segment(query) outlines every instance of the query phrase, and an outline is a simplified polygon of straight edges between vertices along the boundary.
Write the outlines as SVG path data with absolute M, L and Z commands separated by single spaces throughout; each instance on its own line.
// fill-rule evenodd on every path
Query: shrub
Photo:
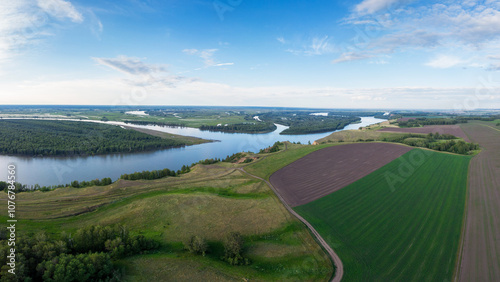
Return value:
M 230 232 L 224 240 L 224 247 L 225 251 L 224 260 L 228 262 L 229 264 L 234 265 L 248 265 L 250 261 L 242 256 L 244 240 L 240 233 L 236 232 Z
M 205 239 L 203 237 L 192 235 L 184 244 L 185 249 L 192 253 L 199 254 L 205 256 L 206 253 L 208 249 L 208 246 Z

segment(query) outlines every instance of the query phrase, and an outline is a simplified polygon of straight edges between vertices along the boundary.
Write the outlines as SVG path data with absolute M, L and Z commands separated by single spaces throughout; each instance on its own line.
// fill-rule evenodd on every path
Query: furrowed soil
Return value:
M 473 142 L 479 143 L 484 150 L 471 160 L 469 172 L 469 186 L 467 206 L 466 221 L 463 238 L 463 244 L 458 281 L 500 281 L 500 129 L 491 123 L 474 121 L 460 126 Z
M 413 148 L 396 144 L 380 143 L 355 143 L 329 147 L 313 152 L 306 156 L 294 162 L 271 175 L 270 181 L 290 206 L 299 206 L 320 198 L 344 187 L 362 178 L 404 154 Z

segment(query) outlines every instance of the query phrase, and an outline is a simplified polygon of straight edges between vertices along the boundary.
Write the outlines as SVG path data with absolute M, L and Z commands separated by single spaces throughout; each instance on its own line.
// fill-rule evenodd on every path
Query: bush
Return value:
M 205 239 L 203 237 L 197 236 L 191 236 L 184 244 L 185 249 L 192 253 L 199 254 L 205 256 L 206 253 L 208 249 L 208 246 Z
M 245 163 L 249 163 L 253 161 L 253 159 L 251 158 L 247 158 L 242 162 Z
M 248 265 L 250 261 L 242 256 L 244 240 L 240 233 L 236 232 L 230 232 L 224 240 L 224 245 L 225 253 L 224 260 L 228 262 L 229 264 L 234 265 Z

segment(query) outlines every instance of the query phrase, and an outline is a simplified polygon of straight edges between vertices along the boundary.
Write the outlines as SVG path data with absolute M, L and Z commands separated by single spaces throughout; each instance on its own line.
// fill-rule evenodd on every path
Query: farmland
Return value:
M 106 121 L 117 121 L 144 125 L 149 124 L 172 126 L 180 126 L 198 128 L 202 130 L 217 131 L 233 133 L 266 133 L 276 130 L 275 122 L 289 127 L 280 134 L 306 134 L 332 131 L 343 128 L 349 124 L 358 122 L 361 116 L 369 116 L 374 115 L 381 116 L 383 112 L 369 111 L 371 112 L 347 110 L 331 112 L 327 117 L 310 115 L 318 111 L 313 109 L 295 109 L 291 111 L 286 108 L 240 107 L 207 107 L 185 106 L 148 106 L 134 107 L 120 106 L 116 107 L 104 106 L 89 107 L 85 106 L 41 106 L 37 107 L 27 106 L 0 106 L 0 118 L 40 118 L 45 119 L 49 118 Z
M 238 165 L 225 164 L 224 167 L 215 165 L 197 165 L 190 172 L 179 177 L 171 177 L 154 180 L 140 180 L 134 181 L 120 180 L 110 185 L 84 188 L 62 188 L 49 192 L 26 192 L 17 194 L 17 217 L 22 218 L 17 227 L 20 236 L 44 232 L 57 239 L 63 231 L 71 233 L 80 228 L 93 225 L 110 226 L 124 224 L 133 234 L 143 235 L 160 243 L 160 247 L 155 253 L 123 258 L 115 262 L 123 271 L 125 280 L 135 280 L 139 277 L 157 277 L 160 281 L 167 274 L 171 280 L 200 280 L 211 277 L 216 280 L 240 280 L 244 278 L 262 280 L 327 280 L 333 269 L 330 261 L 303 225 L 289 214 L 265 183 L 248 176 L 237 169 Z M 251 260 L 251 265 L 234 267 L 221 260 L 224 250 L 221 242 L 226 234 L 231 231 L 240 232 L 245 239 L 245 256 Z M 184 250 L 183 242 L 192 235 L 204 236 L 211 250 L 206 256 L 197 256 Z M 0 219 L 6 223 L 5 210 Z M 6 193 L 2 195 L 2 201 L 6 201 Z
M 466 197 L 467 171 L 470 157 L 439 153 L 418 149 L 414 149 L 367 176 L 333 193 L 294 209 L 312 223 L 340 257 L 344 265 L 344 281 L 423 281 L 431 279 L 436 281 L 451 280 L 454 273 L 460 237 Z
M 500 220 L 498 216 L 500 212 L 500 131 L 494 122 L 479 122 L 476 121 L 461 125 L 466 134 L 475 142 L 479 143 L 483 148 L 482 152 L 472 159 L 469 172 L 469 185 L 466 222 L 459 274 L 459 281 L 498 281 L 500 277 Z
M 294 206 L 302 205 L 322 197 L 340 189 L 358 180 L 411 150 L 411 147 L 393 144 L 381 143 L 360 143 L 356 144 L 349 144 L 330 147 L 312 153 L 276 172 L 270 177 L 270 181 L 287 202 L 289 205 Z
M 391 127 L 385 128 L 378 130 L 381 132 L 387 132 L 410 133 L 417 133 L 426 134 L 431 133 L 448 134 L 453 135 L 457 137 L 462 138 L 467 142 L 471 142 L 467 136 L 463 131 L 459 125 L 428 125 L 428 126 L 409 128 L 395 128 Z

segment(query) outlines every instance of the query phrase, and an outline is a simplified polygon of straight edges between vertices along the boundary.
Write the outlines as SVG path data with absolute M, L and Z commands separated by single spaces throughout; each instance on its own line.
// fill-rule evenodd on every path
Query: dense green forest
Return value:
M 360 118 L 357 116 L 331 115 L 325 116 L 312 115 L 308 112 L 287 111 L 285 112 L 272 112 L 264 113 L 258 117 L 262 120 L 267 121 L 288 126 L 290 127 L 279 134 L 286 135 L 320 133 L 342 129 L 346 126 L 352 123 L 359 122 Z
M 466 155 L 470 154 L 473 151 L 480 149 L 478 144 L 465 142 L 461 140 L 456 140 L 455 136 L 449 134 L 429 133 L 424 138 L 422 134 L 413 134 L 408 134 L 402 135 L 396 135 L 393 137 L 384 137 L 380 140 L 386 142 L 391 142 L 402 143 L 410 146 L 417 147 L 427 148 L 438 151 L 442 151 Z
M 204 125 L 200 126 L 200 130 L 225 132 L 230 133 L 262 133 L 275 131 L 277 127 L 271 122 L 248 122 L 250 123 L 228 124 L 214 126 Z
M 176 127 L 184 127 L 186 126 L 182 123 L 161 122 L 149 121 L 142 121 L 128 120 L 123 121 L 128 124 L 143 125 L 155 125 L 159 126 Z
M 406 121 L 400 121 L 402 120 L 397 121 L 397 124 L 401 127 L 419 127 L 427 125 L 453 125 L 459 123 L 467 123 L 467 120 L 463 119 L 449 118 L 417 118 L 413 119 L 410 119 Z
M 406 121 L 400 120 L 395 122 L 401 127 L 419 127 L 427 125 L 450 125 L 462 123 L 466 123 L 471 120 L 490 121 L 494 121 L 498 116 L 479 117 L 475 116 L 466 116 L 468 117 L 459 116 L 450 118 L 440 118 L 442 117 L 434 118 L 420 117 L 412 118 Z
M 134 152 L 161 149 L 186 145 L 176 140 L 165 139 L 132 130 L 123 129 L 117 126 L 85 122 L 67 121 L 39 120 L 0 120 L 0 154 L 44 156 L 75 155 L 87 155 L 102 154 L 124 152 Z
M 73 234 L 62 233 L 59 238 L 50 237 L 44 233 L 38 233 L 34 235 L 18 236 L 13 244 L 8 240 L 8 230 L 1 230 L 0 235 L 0 262 L 2 266 L 0 274 L 1 281 L 120 281 L 121 275 L 114 262 L 121 258 L 145 252 L 159 248 L 158 243 L 141 235 L 136 236 L 130 235 L 128 229 L 123 226 L 106 227 L 96 226 L 90 226 L 78 230 Z M 10 268 L 10 257 L 12 253 L 15 257 L 15 276 L 7 272 Z M 15 248 L 16 252 L 11 253 L 11 248 Z

